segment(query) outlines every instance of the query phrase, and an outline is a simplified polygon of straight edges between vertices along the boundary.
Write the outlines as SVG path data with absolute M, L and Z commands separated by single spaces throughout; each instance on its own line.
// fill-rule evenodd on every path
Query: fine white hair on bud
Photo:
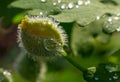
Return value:
M 21 22 L 18 27 L 19 31 L 18 32 L 18 36 L 19 40 L 17 41 L 20 43 L 20 47 L 22 45 L 29 55 L 36 61 L 36 60 L 39 61 L 40 57 L 52 57 L 58 55 L 60 55 L 65 52 L 63 48 L 64 45 L 67 45 L 67 36 L 65 32 L 62 28 L 62 27 L 58 25 L 59 24 L 52 19 L 52 18 L 41 16 L 25 16 L 23 20 Z

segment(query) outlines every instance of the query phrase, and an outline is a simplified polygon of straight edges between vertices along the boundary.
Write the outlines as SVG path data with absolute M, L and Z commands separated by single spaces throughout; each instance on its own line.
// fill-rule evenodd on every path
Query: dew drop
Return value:
M 8 71 L 4 71 L 3 74 L 6 75 L 10 76 L 11 75 Z
M 61 7 L 61 9 L 65 9 L 66 8 L 66 4 L 62 4 Z
M 93 78 L 96 80 L 99 80 L 99 78 L 97 77 Z
M 120 16 L 120 13 L 117 13 L 117 16 Z
M 53 2 L 54 7 L 56 5 L 58 4 L 55 2 Z
M 79 5 L 74 6 L 77 8 L 79 8 Z
M 112 80 L 112 78 L 109 78 L 109 80 Z
M 6 70 L 5 70 L 1 68 L 0 69 L 0 82 L 9 82 L 7 81 L 12 82 L 13 82 L 12 79 L 11 73 Z
M 100 18 L 100 16 L 96 16 L 96 19 L 99 20 Z
M 41 0 L 41 2 L 46 2 L 46 0 Z
M 43 15 L 43 12 L 38 13 L 41 15 Z
M 103 26 L 103 30 L 108 33 L 111 33 L 115 31 L 120 31 L 120 22 L 119 24 L 120 20 L 120 17 L 114 16 L 115 17 L 111 17 L 107 19 L 108 20 L 104 22 Z
M 68 4 L 68 8 L 70 9 L 74 7 L 74 3 L 72 2 Z
M 120 28 L 119 26 L 116 30 L 116 31 L 120 32 Z
M 88 0 L 83 4 L 88 5 L 92 3 L 90 2 L 92 1 Z
M 50 38 L 51 39 L 45 39 L 44 42 L 45 49 L 48 51 L 61 51 L 62 50 L 62 46 L 61 43 L 60 43 L 54 39 Z
M 76 4 L 81 5 L 83 4 L 83 1 L 82 0 L 78 0 L 78 3 Z
M 108 18 L 108 22 L 111 23 L 112 23 L 112 18 Z
M 120 77 L 116 74 L 114 74 L 113 79 L 118 79 Z
M 117 16 L 113 18 L 116 20 L 119 20 L 119 17 Z
M 59 3 L 60 3 L 63 1 L 61 0 L 56 1 Z

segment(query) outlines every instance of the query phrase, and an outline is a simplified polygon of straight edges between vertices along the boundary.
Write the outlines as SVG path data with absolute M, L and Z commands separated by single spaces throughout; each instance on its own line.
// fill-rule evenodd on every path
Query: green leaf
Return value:
M 78 61 L 82 64 L 81 65 L 86 67 L 95 65 L 95 67 L 98 63 L 102 62 L 104 62 L 108 61 L 106 56 L 107 54 L 117 48 L 118 50 L 119 46 L 119 38 L 114 36 L 118 36 L 120 35 L 108 34 L 103 32 L 103 24 L 106 18 L 107 17 L 103 18 L 105 17 L 102 18 L 91 23 L 84 27 L 79 26 L 78 24 L 74 24 L 71 37 L 71 47 L 74 54 L 81 57 L 82 58 L 77 58 L 81 61 Z M 90 63 L 88 66 L 89 61 Z
M 59 8 L 57 6 L 53 6 L 53 1 L 56 1 L 54 0 L 43 2 L 41 1 L 43 0 L 20 0 L 12 2 L 9 6 L 11 7 L 15 7 L 25 9 L 29 11 L 28 14 L 33 15 L 39 15 L 41 11 L 43 14 L 48 14 L 54 12 L 52 11 L 57 12 L 59 12 Z
M 84 1 L 84 0 L 80 2 L 81 1 L 69 0 L 62 0 L 62 1 L 60 0 L 56 1 L 58 0 L 53 0 L 49 1 L 47 0 L 44 2 L 43 2 L 39 0 L 17 0 L 19 1 L 14 1 L 14 2 L 10 4 L 10 6 L 24 9 L 31 10 L 27 13 L 33 15 L 39 15 L 39 13 L 43 13 L 43 15 L 50 15 L 56 19 L 57 21 L 62 22 L 76 22 L 81 25 L 84 26 L 90 23 L 95 20 L 98 16 L 100 17 L 107 13 L 117 13 L 119 12 L 119 8 L 118 7 L 120 6 L 108 5 L 104 4 L 97 0 Z
M 119 6 L 120 4 L 120 0 L 111 0 L 111 1 L 116 2 Z M 108 0 L 108 1 L 109 1 L 109 0 Z
M 105 14 L 108 13 L 117 13 L 118 12 L 118 8 L 114 6 L 108 6 L 103 4 L 98 1 L 94 0 L 91 0 L 91 4 L 85 5 L 78 6 L 80 7 L 78 8 L 75 7 L 71 9 L 64 9 L 60 14 L 52 16 L 54 17 L 54 18 L 61 22 L 72 22 L 76 21 L 77 23 L 83 26 L 84 26 L 90 23 L 96 19 L 96 17 L 100 16 L 98 17 L 100 17 Z
M 103 4 L 110 5 L 112 5 L 117 6 L 119 2 L 118 0 L 100 0 Z
M 83 5 L 78 8 L 68 9 L 64 9 L 62 13 L 54 16 L 53 17 L 61 22 L 74 22 L 75 21 L 79 24 L 84 26 L 84 25 L 88 24 L 96 19 L 96 16 L 100 16 L 104 14 L 105 12 L 106 11 L 101 11 L 103 6 L 102 4 L 97 4 L 99 3 L 93 4 L 95 3 L 89 5 L 85 6 L 87 5 Z M 98 5 L 100 6 L 97 6 Z

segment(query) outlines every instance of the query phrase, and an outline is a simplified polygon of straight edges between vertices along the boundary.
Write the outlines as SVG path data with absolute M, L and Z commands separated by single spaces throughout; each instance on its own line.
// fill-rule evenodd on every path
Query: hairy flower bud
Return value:
M 66 43 L 67 39 L 66 41 L 66 35 L 65 33 L 57 23 L 53 21 L 53 19 L 47 17 L 35 16 L 30 17 L 26 16 L 25 17 L 22 21 L 20 25 L 19 23 L 19 29 L 20 29 L 19 33 L 20 41 L 25 49 L 30 55 L 34 60 L 40 60 L 38 59 L 42 56 L 43 58 L 44 56 L 47 57 L 51 57 L 57 55 L 59 55 L 64 52 L 63 47 Z

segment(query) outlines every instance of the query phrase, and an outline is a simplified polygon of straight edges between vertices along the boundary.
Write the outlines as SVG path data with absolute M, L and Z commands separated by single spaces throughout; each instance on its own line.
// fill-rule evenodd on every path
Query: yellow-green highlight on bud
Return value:
M 18 27 L 19 29 L 19 41 L 27 52 L 28 53 L 29 53 L 31 57 L 35 60 L 39 60 L 41 56 L 44 57 L 52 57 L 58 55 L 60 55 L 65 52 L 63 48 L 63 46 L 67 44 L 67 36 L 65 32 L 62 28 L 62 27 L 59 26 L 58 23 L 57 23 L 51 18 L 46 17 L 42 16 L 25 16 L 23 20 L 21 22 Z

